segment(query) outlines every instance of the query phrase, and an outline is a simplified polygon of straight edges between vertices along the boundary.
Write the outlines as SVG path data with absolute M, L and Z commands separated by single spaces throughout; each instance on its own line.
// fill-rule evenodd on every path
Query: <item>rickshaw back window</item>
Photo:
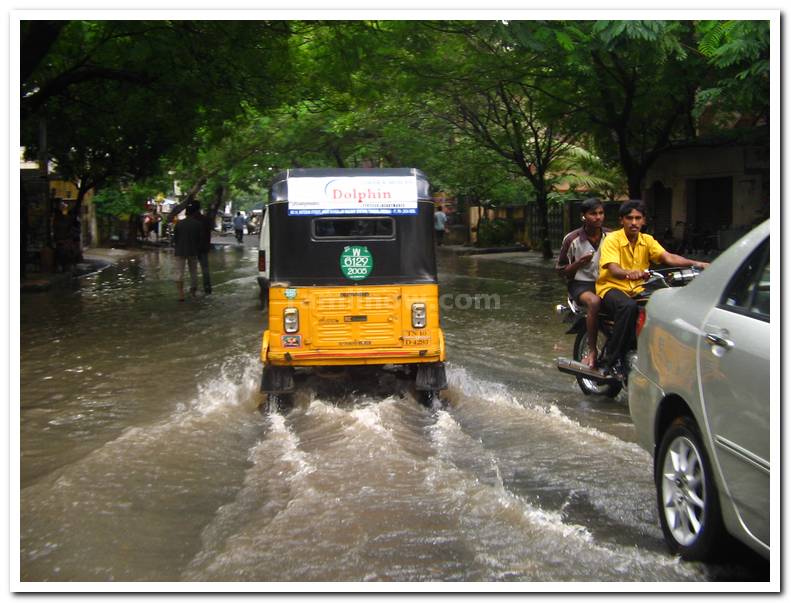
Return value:
M 395 238 L 395 220 L 391 217 L 341 217 L 339 218 L 317 218 L 313 220 L 312 227 L 313 234 L 316 239 L 358 239 L 362 238 L 389 239 Z

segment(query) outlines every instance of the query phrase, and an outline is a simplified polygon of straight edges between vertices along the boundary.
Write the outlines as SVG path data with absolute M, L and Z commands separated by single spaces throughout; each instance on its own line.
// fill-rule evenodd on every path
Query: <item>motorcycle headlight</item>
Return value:
M 299 314 L 297 308 L 286 308 L 284 311 L 284 329 L 286 333 L 296 333 L 299 329 Z
M 426 325 L 426 307 L 425 303 L 412 303 L 412 324 L 413 328 L 424 328 Z

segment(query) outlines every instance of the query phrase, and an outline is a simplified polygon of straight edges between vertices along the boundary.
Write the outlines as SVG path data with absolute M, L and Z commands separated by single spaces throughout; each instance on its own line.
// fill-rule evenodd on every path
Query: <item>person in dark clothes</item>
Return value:
M 235 231 L 235 235 L 239 243 L 243 242 L 244 229 L 246 224 L 246 220 L 241 214 L 241 212 L 237 212 L 237 214 L 233 220 L 233 226 Z
M 195 297 L 197 290 L 197 271 L 198 255 L 202 245 L 204 227 L 200 215 L 200 207 L 196 202 L 192 202 L 187 205 L 186 211 L 187 217 L 176 224 L 174 231 L 175 252 L 176 260 L 176 282 L 179 295 L 179 301 L 184 301 L 184 278 L 185 264 L 189 265 L 190 277 L 190 294 Z
M 56 262 L 63 272 L 70 272 L 75 262 L 76 264 L 72 234 L 72 222 L 68 205 L 65 201 L 61 201 L 58 205 L 54 212 L 52 229 L 55 246 L 55 254 Z

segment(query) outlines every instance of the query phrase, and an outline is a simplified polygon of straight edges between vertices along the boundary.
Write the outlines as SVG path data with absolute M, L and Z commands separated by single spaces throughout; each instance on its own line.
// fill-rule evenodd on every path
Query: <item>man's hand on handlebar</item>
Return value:
M 643 280 L 649 277 L 649 271 L 631 270 L 626 272 L 626 280 L 634 281 L 635 280 Z

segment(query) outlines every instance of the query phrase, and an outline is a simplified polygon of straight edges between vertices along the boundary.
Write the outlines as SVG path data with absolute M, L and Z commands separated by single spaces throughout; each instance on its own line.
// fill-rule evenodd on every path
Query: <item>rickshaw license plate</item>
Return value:
M 302 335 L 282 335 L 281 339 L 283 347 L 292 348 L 296 348 L 301 347 L 302 343 L 301 338 L 302 340 Z

